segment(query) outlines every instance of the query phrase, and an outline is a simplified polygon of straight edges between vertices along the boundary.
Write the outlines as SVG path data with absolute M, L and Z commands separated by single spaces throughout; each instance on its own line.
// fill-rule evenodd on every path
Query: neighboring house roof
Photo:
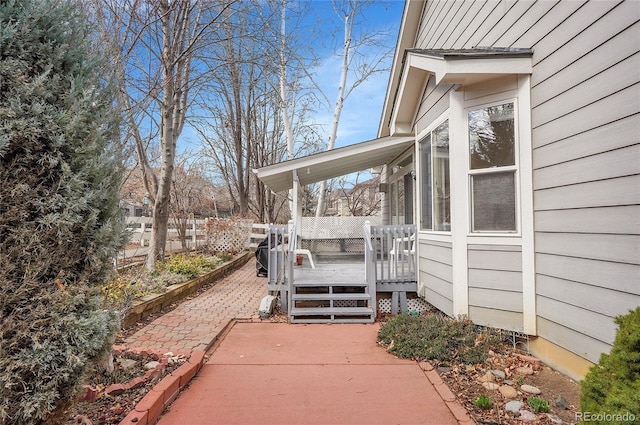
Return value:
M 254 171 L 261 180 L 274 192 L 284 191 L 293 188 L 293 177 L 295 172 L 300 183 L 305 185 L 372 168 L 388 163 L 408 149 L 412 147 L 414 142 L 413 135 L 403 137 L 385 137 L 355 144 L 286 161 L 258 169 Z

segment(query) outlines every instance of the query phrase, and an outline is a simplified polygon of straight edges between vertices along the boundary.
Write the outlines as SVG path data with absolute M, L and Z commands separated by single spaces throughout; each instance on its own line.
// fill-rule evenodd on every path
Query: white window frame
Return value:
M 452 148 L 451 145 L 452 141 L 451 134 L 451 122 L 448 110 L 442 114 L 427 127 L 416 136 L 416 169 L 419 170 L 418 177 L 416 184 L 416 191 L 419 204 L 419 216 L 416 217 L 416 225 L 419 231 L 439 235 L 450 235 L 452 226 L 450 216 L 449 230 L 434 230 L 434 215 L 433 210 L 434 206 L 433 199 L 433 146 L 431 146 L 431 155 L 430 180 L 432 184 L 431 198 L 431 229 L 426 229 L 422 227 L 422 213 L 424 208 L 422 187 L 423 185 L 423 170 L 421 144 L 422 140 L 432 133 L 441 125 L 448 120 L 449 142 L 449 148 L 450 162 L 449 167 L 450 189 L 450 197 L 453 190 L 451 181 L 452 173 L 451 152 Z M 449 208 L 451 211 L 452 204 L 450 199 Z
M 413 149 L 409 149 L 399 156 L 390 166 L 390 173 L 388 179 L 389 197 L 388 209 L 389 207 L 389 224 L 407 224 L 405 223 L 394 223 L 394 210 L 395 208 L 396 217 L 400 217 L 399 211 L 400 207 L 398 200 L 398 192 L 399 182 L 404 179 L 404 176 L 408 174 L 415 175 L 415 157 Z M 415 197 L 416 183 L 414 178 L 413 189 L 412 193 L 407 193 L 406 187 L 403 186 L 403 197 L 409 196 L 413 197 L 412 208 L 411 214 L 415 225 L 416 217 L 416 201 Z M 406 207 L 404 204 L 402 217 L 406 218 L 407 214 Z M 411 161 L 405 165 L 401 166 L 399 164 L 407 161 Z
M 468 203 L 469 207 L 468 216 L 469 220 L 468 223 L 469 235 L 521 237 L 521 218 L 520 199 L 521 195 L 520 174 L 520 147 L 519 124 L 519 110 L 518 99 L 513 97 L 486 103 L 482 103 L 464 108 L 465 120 L 466 165 L 468 184 Z M 514 165 L 476 169 L 471 169 L 470 141 L 469 132 L 469 112 L 500 105 L 512 103 L 514 110 Z M 514 176 L 514 196 L 515 230 L 474 230 L 474 209 L 473 186 L 473 176 L 478 175 L 486 175 L 503 173 L 506 172 L 513 172 Z

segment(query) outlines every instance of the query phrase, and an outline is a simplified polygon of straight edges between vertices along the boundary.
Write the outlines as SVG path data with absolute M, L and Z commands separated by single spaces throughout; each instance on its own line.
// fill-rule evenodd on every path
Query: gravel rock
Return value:
M 526 410 L 522 409 L 524 410 L 520 410 L 520 418 L 521 420 L 526 422 L 529 421 L 535 421 L 537 420 L 537 416 L 533 413 L 527 410 Z
M 523 391 L 527 393 L 536 395 L 541 394 L 541 390 L 534 386 L 526 384 L 525 384 L 520 387 L 522 391 Z
M 495 375 L 490 372 L 488 372 L 486 373 L 478 379 L 480 382 L 484 382 L 486 383 L 495 381 Z
M 145 364 L 144 367 L 147 370 L 151 370 L 156 368 L 160 363 L 157 361 L 152 361 Z
M 499 387 L 499 385 L 493 382 L 484 382 L 482 385 L 485 389 L 490 390 L 497 390 Z
M 121 368 L 125 370 L 129 370 L 133 368 L 137 365 L 137 361 L 132 359 L 120 359 L 118 362 Z
M 506 378 L 506 375 L 504 371 L 500 370 L 491 370 L 491 372 L 495 377 L 500 379 L 503 380 Z
M 520 367 L 516 368 L 516 373 L 522 375 L 533 375 L 534 373 L 533 369 L 529 367 Z
M 521 401 L 514 400 L 507 403 L 506 402 L 505 409 L 508 411 L 514 413 L 519 413 L 522 408 L 524 407 L 524 403 Z
M 517 396 L 517 392 L 516 389 L 510 386 L 506 385 L 501 385 L 498 389 L 501 394 L 506 398 L 513 398 Z
M 547 413 L 547 418 L 553 423 L 557 425 L 562 425 L 563 423 L 562 419 L 561 419 L 556 415 L 551 413 Z
M 557 407 L 563 410 L 567 410 L 569 407 L 568 403 L 561 394 L 555 399 L 555 403 Z

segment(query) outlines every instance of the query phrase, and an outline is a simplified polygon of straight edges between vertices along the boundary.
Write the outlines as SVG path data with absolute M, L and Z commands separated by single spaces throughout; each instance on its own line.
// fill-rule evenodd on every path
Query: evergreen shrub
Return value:
M 617 317 L 615 320 L 619 327 L 613 345 L 609 354 L 602 354 L 598 363 L 592 367 L 581 383 L 580 411 L 584 414 L 589 413 L 589 423 L 602 424 L 608 424 L 613 422 L 623 424 L 635 424 L 640 423 L 640 306 L 626 315 Z
M 113 271 L 112 260 L 126 240 L 118 199 L 121 176 L 116 146 L 119 137 L 118 114 L 114 110 L 113 92 L 105 82 L 105 68 L 92 41 L 82 2 L 71 0 L 1 0 L 0 5 L 0 424 L 57 424 L 66 422 L 65 413 L 77 397 L 85 373 L 91 364 L 108 353 L 119 325 L 119 317 L 101 306 L 100 288 Z
M 491 344 L 496 342 L 495 338 L 480 332 L 476 326 L 469 320 L 458 320 L 437 314 L 422 315 L 420 316 L 401 314 L 390 319 L 383 324 L 378 335 L 378 339 L 387 346 L 387 350 L 399 357 L 420 360 L 435 360 L 445 363 L 458 361 L 469 364 L 476 364 L 484 362 Z

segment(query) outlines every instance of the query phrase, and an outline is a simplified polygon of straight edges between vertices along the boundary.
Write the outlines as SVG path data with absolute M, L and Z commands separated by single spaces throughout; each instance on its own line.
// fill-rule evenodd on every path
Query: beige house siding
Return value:
M 414 47 L 426 49 L 440 48 L 503 47 L 529 48 L 533 50 L 533 71 L 531 75 L 531 103 L 537 325 L 538 335 L 590 361 L 597 361 L 601 352 L 608 351 L 615 334 L 613 318 L 640 304 L 640 72 L 640 1 L 521 1 L 429 1 L 425 4 Z M 475 266 L 479 250 L 469 247 L 469 314 L 482 323 L 496 319 L 496 311 L 508 312 L 514 324 L 519 320 L 517 302 L 517 270 L 504 270 L 500 259 L 505 252 L 495 247 L 495 268 L 481 269 Z M 414 127 L 418 134 L 447 108 L 449 86 L 436 87 L 430 79 L 417 110 Z M 420 261 L 421 276 L 435 285 L 431 291 L 444 299 L 442 282 L 427 278 L 431 259 L 421 240 Z M 505 273 L 492 284 L 486 273 Z M 500 301 L 491 302 L 491 295 L 499 295 Z
M 522 332 L 522 255 L 520 246 L 477 245 L 469 245 L 468 250 L 469 308 L 469 317 L 477 324 Z
M 416 133 L 419 133 L 431 124 L 449 108 L 449 96 L 448 94 L 452 87 L 451 85 L 436 86 L 434 77 L 431 75 L 427 82 L 416 116 Z
M 433 241 L 421 239 L 418 248 L 420 255 L 418 267 L 419 272 L 418 281 L 418 293 L 426 299 L 438 309 L 449 315 L 453 315 L 452 255 L 450 242 Z

